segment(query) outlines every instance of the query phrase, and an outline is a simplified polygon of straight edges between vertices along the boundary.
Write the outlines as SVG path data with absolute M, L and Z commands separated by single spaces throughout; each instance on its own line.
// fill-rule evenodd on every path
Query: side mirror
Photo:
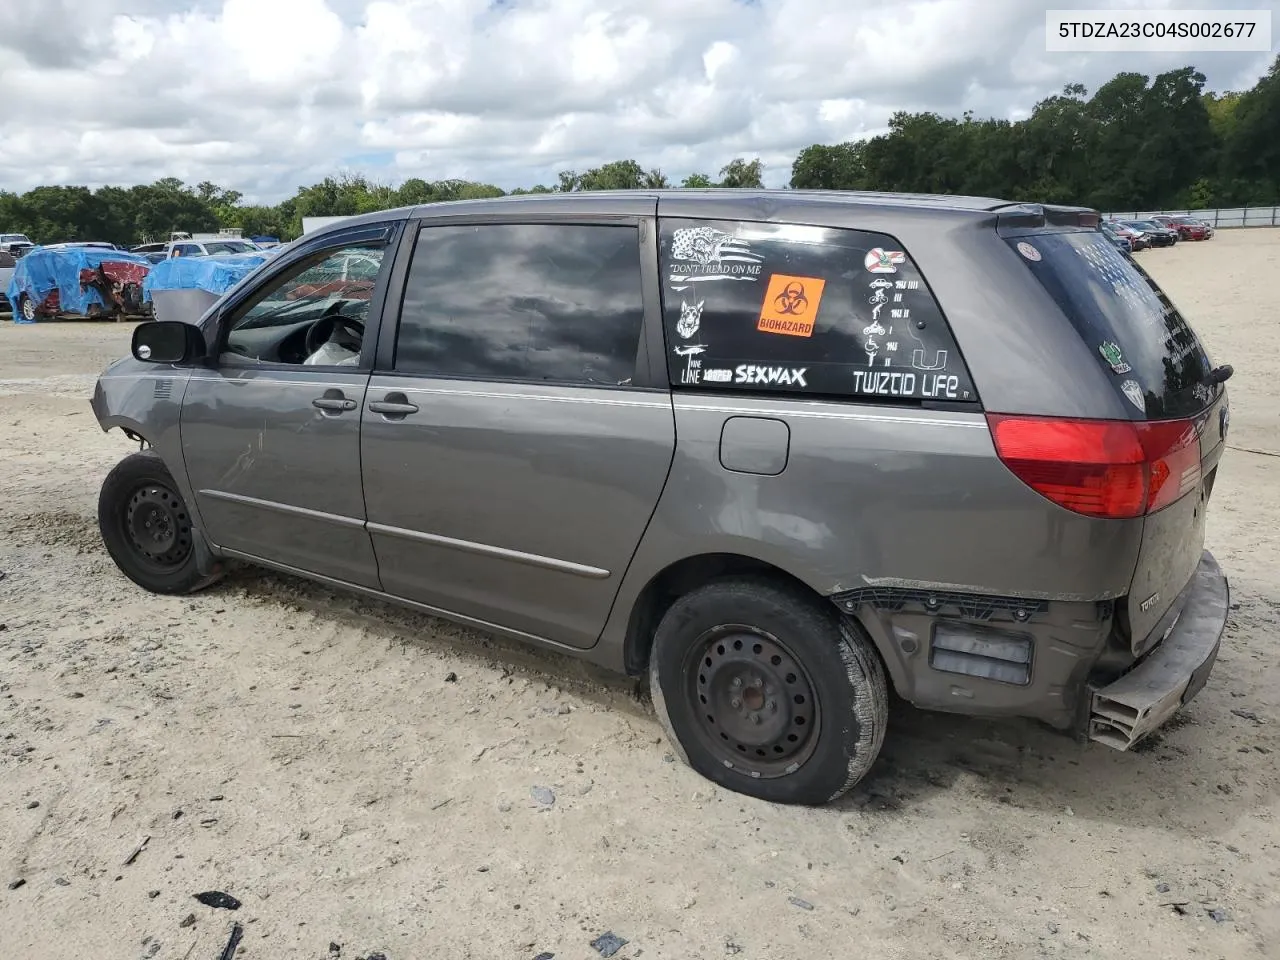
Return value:
M 168 364 L 184 364 L 204 357 L 206 346 L 201 330 L 193 325 L 178 321 L 156 321 L 143 322 L 134 329 L 131 346 L 132 355 L 138 360 L 151 363 Z

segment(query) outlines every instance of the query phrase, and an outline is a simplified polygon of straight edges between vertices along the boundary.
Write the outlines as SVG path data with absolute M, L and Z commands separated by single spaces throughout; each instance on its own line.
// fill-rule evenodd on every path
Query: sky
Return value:
M 410 177 L 478 180 L 506 188 L 556 182 L 558 172 L 631 157 L 677 182 L 692 171 L 716 174 L 733 157 L 762 158 L 767 186 L 785 186 L 796 152 L 812 143 L 835 143 L 881 133 L 896 109 L 1022 119 L 1037 101 L 1076 81 L 1093 90 L 1122 69 L 1153 74 L 1192 63 L 1206 74 L 1209 90 L 1247 89 L 1265 72 L 1275 54 L 1187 54 L 1045 53 L 1045 9 L 1118 7 L 1108 0 L 896 0 L 872 4 L 843 0 L 0 0 L 0 189 L 22 191 L 41 184 L 130 185 L 169 176 L 241 190 L 248 201 L 274 203 L 338 170 L 354 170 L 394 185 Z M 1127 0 L 1126 7 L 1277 8 L 1277 0 Z

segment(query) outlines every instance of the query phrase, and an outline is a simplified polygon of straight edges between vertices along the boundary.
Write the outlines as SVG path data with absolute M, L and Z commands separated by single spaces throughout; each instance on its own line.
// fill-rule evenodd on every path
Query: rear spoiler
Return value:
M 1011 203 L 990 209 L 997 216 L 997 231 L 1002 235 L 1047 228 L 1080 228 L 1097 229 L 1101 218 L 1097 210 L 1085 207 L 1031 203 Z

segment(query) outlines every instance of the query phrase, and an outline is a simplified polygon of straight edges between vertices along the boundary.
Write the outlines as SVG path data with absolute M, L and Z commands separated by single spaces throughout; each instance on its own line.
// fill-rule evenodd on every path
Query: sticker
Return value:
M 1116 374 L 1123 374 L 1131 372 L 1132 368 L 1124 361 L 1120 347 L 1115 342 L 1105 341 L 1099 347 L 1100 354 Z
M 706 352 L 707 346 L 699 344 L 700 345 L 687 345 L 677 346 L 673 351 L 676 356 L 685 358 L 686 362 L 685 368 L 681 373 L 680 383 L 697 385 L 700 381 L 701 367 L 702 361 L 697 357 Z
M 1018 252 L 1025 258 L 1033 262 L 1039 262 L 1041 259 L 1041 255 L 1038 249 L 1030 243 L 1021 240 L 1017 245 Z
M 915 290 L 919 289 L 919 280 L 897 280 L 895 283 L 895 289 L 900 290 Z
M 877 247 L 869 250 L 864 259 L 864 265 L 869 272 L 876 273 L 896 273 L 896 264 L 905 263 L 906 257 L 905 253 L 901 251 L 888 251 Z
M 734 373 L 734 382 L 741 384 L 775 384 L 807 387 L 805 376 L 808 367 L 795 368 L 775 367 L 743 364 L 736 367 Z
M 884 306 L 889 302 L 889 298 L 884 289 L 876 289 L 868 299 L 869 304 L 873 306 L 872 315 L 872 320 L 877 320 L 880 313 Z
M 903 251 L 888 251 L 877 247 L 868 251 L 864 259 L 864 265 L 869 272 L 876 273 L 896 273 L 896 265 L 905 263 L 907 257 Z
M 869 395 L 890 396 L 914 396 L 934 398 L 959 399 L 959 379 L 957 375 L 934 374 L 918 374 L 907 372 L 853 370 L 855 392 Z
M 864 327 L 862 332 L 864 337 L 879 336 L 885 335 L 886 331 L 884 327 L 877 321 L 873 320 L 872 324 Z
M 1204 404 L 1210 403 L 1213 398 L 1213 392 L 1208 386 L 1202 383 L 1196 383 L 1191 390 L 1193 397 Z
M 1130 379 L 1122 382 L 1121 388 L 1127 398 L 1141 411 L 1145 413 L 1146 409 L 1145 397 L 1142 389 L 1137 381 Z
M 876 290 L 884 290 L 894 288 L 894 282 L 883 278 L 877 278 L 868 284 L 869 288 Z
M 879 343 L 872 337 L 868 337 L 864 344 L 864 349 L 867 355 L 867 364 L 869 367 L 873 365 L 879 349 Z
M 942 349 L 937 351 L 932 363 L 925 363 L 925 349 L 914 349 L 912 356 L 912 367 L 917 370 L 928 371 L 933 371 L 945 369 L 947 364 L 948 350 Z
M 731 382 L 733 375 L 732 369 L 723 368 L 721 369 L 708 369 L 703 372 L 702 379 L 702 383 L 724 383 Z
M 820 278 L 773 274 L 770 278 L 758 320 L 757 329 L 762 332 L 811 338 L 826 281 Z
M 687 340 L 696 334 L 700 328 L 700 319 L 705 301 L 699 301 L 692 305 L 687 304 L 682 297 L 680 318 L 677 324 L 677 332 L 682 338 Z
M 669 278 L 677 291 L 685 289 L 689 283 L 718 280 L 757 281 L 761 273 L 763 257 L 751 252 L 748 241 L 709 227 L 676 229 L 673 233 L 671 247 L 671 259 L 680 263 L 673 265 Z

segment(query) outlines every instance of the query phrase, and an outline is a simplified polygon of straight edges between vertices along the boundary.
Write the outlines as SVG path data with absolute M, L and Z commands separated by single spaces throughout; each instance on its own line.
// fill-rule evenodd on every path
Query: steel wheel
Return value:
M 187 561 L 192 549 L 191 523 L 183 501 L 174 491 L 160 484 L 148 483 L 137 487 L 125 504 L 123 522 L 126 537 L 139 559 L 158 569 L 170 569 L 179 567 Z
M 795 771 L 812 755 L 820 732 L 821 713 L 810 676 L 790 650 L 780 640 L 752 627 L 726 624 L 706 632 L 692 645 L 686 666 L 687 694 L 704 746 L 724 765 L 757 779 L 783 777 Z

